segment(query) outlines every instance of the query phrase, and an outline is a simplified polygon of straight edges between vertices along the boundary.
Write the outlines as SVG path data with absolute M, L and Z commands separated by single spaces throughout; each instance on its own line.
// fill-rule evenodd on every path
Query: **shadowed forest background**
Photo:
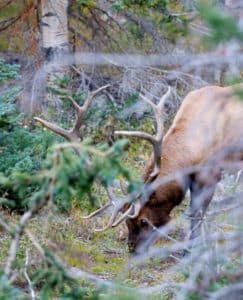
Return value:
M 83 217 L 106 205 L 109 199 L 115 206 L 129 196 L 134 201 L 136 195 L 143 192 L 144 185 L 141 178 L 153 148 L 145 141 L 135 138 L 127 139 L 114 135 L 115 130 L 138 130 L 154 134 L 156 128 L 152 108 L 142 98 L 141 94 L 157 103 L 170 87 L 170 99 L 164 103 L 163 115 L 165 131 L 170 127 L 184 97 L 191 91 L 209 85 L 226 86 L 242 82 L 243 0 L 196 1 L 180 0 L 176 1 L 158 0 L 17 0 L 0 0 L 0 246 L 0 299 L 179 299 L 239 299 L 243 298 L 242 231 L 243 198 L 242 163 L 237 170 L 224 171 L 203 223 L 203 234 L 198 245 L 190 249 L 188 242 L 189 222 L 188 211 L 189 195 L 173 212 L 173 222 L 160 233 L 160 237 L 147 253 L 134 258 L 129 254 L 126 242 L 127 230 L 124 223 L 101 232 L 97 231 L 108 224 L 113 210 L 112 204 L 107 210 L 90 220 Z

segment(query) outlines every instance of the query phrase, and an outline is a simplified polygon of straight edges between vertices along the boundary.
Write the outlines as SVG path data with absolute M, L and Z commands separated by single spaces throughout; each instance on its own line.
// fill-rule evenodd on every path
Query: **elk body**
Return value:
M 145 132 L 129 131 L 116 131 L 114 134 L 145 139 L 153 145 L 153 154 L 145 169 L 143 179 L 146 193 L 145 198 L 140 195 L 135 204 L 126 203 L 123 207 L 115 207 L 113 214 L 107 226 L 101 230 L 116 226 L 125 220 L 128 228 L 128 244 L 130 252 L 143 253 L 156 236 L 157 229 L 169 222 L 171 211 L 183 201 L 186 190 L 190 189 L 191 199 L 190 205 L 191 225 L 191 231 L 190 238 L 193 239 L 199 235 L 201 222 L 207 208 L 213 196 L 216 184 L 219 180 L 223 165 L 235 161 L 239 162 L 243 160 L 243 103 L 236 94 L 243 89 L 243 84 L 229 87 L 208 86 L 189 93 L 183 101 L 168 132 L 163 138 L 163 107 L 166 100 L 170 95 L 170 88 L 157 105 L 141 94 L 142 99 L 151 105 L 156 118 L 157 132 L 155 137 Z M 103 212 L 107 205 L 92 214 L 88 218 Z M 116 220 L 119 211 L 123 211 L 121 217 Z
M 233 87 L 221 88 L 223 87 L 210 86 L 189 93 L 183 101 L 181 106 L 174 120 L 172 125 L 164 137 L 162 144 L 161 160 L 159 173 L 156 178 L 157 183 L 164 178 L 184 170 L 190 167 L 206 165 L 214 157 L 228 146 L 235 144 L 243 137 L 243 104 L 234 94 Z M 137 216 L 126 220 L 128 231 L 128 244 L 131 251 L 139 252 L 139 249 L 143 242 L 150 237 L 151 233 L 154 229 L 166 224 L 170 219 L 170 213 L 175 206 L 179 205 L 182 201 L 188 188 L 190 189 L 191 195 L 191 214 L 192 218 L 191 231 L 191 238 L 197 237 L 199 226 L 198 221 L 203 215 L 213 195 L 216 183 L 220 178 L 220 169 L 215 166 L 210 167 L 210 172 L 205 176 L 200 172 L 194 172 L 189 175 L 183 175 L 180 181 L 173 180 L 156 188 L 146 203 L 140 210 Z M 145 183 L 153 169 L 154 159 L 152 158 L 146 168 L 143 178 Z M 243 156 L 236 156 L 242 160 Z M 200 201 L 200 194 L 204 197 Z M 231 157 L 224 156 L 225 160 Z

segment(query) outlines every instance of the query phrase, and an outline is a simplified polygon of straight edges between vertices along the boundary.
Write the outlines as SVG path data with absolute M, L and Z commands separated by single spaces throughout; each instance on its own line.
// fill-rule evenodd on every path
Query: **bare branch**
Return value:
M 46 204 L 51 198 L 50 193 L 46 193 L 48 194 L 22 215 L 19 222 L 16 226 L 11 245 L 9 250 L 9 254 L 6 262 L 4 272 L 7 277 L 11 276 L 12 269 L 12 265 L 15 260 L 19 245 L 20 239 L 23 233 L 28 222 L 42 207 L 46 205 Z
M 28 283 L 29 288 L 31 296 L 31 299 L 34 300 L 36 299 L 35 290 L 34 292 L 33 283 L 31 281 L 29 276 L 27 272 L 27 268 L 29 263 L 29 252 L 27 248 L 26 250 L 26 257 L 25 262 L 24 275 Z

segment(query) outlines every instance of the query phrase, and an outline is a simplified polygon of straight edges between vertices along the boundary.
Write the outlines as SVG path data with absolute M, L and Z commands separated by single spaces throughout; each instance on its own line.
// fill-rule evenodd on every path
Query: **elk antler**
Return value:
M 154 168 L 149 177 L 146 183 L 147 184 L 152 181 L 153 178 L 158 175 L 160 169 L 161 157 L 162 147 L 162 143 L 164 132 L 164 128 L 163 109 L 165 102 L 171 93 L 171 89 L 169 86 L 168 90 L 164 96 L 162 96 L 158 104 L 155 104 L 145 96 L 141 94 L 140 95 L 141 98 L 152 107 L 155 116 L 156 122 L 156 135 L 154 136 L 145 132 L 135 131 L 115 131 L 115 135 L 121 135 L 129 137 L 135 137 L 144 139 L 148 141 L 152 144 L 153 148 L 154 160 Z M 137 195 L 137 203 L 131 204 L 129 208 L 123 213 L 117 221 L 113 221 L 112 226 L 109 221 L 110 227 L 114 227 L 120 224 L 124 220 L 128 218 L 136 218 L 138 215 L 143 205 L 138 199 L 141 195 Z M 111 217 L 110 221 L 113 219 Z
M 169 96 L 171 92 L 171 88 L 169 87 L 165 95 L 162 97 L 157 105 L 143 95 L 140 95 L 142 99 L 152 107 L 156 120 L 156 135 L 154 136 L 145 132 L 135 131 L 115 131 L 115 135 L 122 135 L 130 137 L 136 137 L 144 139 L 148 141 L 153 145 L 154 161 L 154 168 L 149 177 L 145 183 L 149 184 L 155 176 L 159 173 L 162 147 L 162 142 L 164 131 L 164 126 L 163 114 L 162 116 L 164 104 L 166 100 Z M 91 218 L 98 215 L 106 210 L 110 206 L 116 204 L 113 210 L 113 212 L 107 225 L 104 227 L 94 231 L 103 231 L 109 228 L 115 227 L 128 218 L 136 218 L 138 215 L 143 205 L 142 202 L 137 199 L 142 196 L 140 194 L 135 197 L 137 201 L 133 204 L 131 200 L 121 201 L 117 202 L 113 194 L 112 193 L 112 197 L 108 195 L 110 201 L 105 205 L 94 212 L 85 218 Z M 123 208 L 125 204 L 129 204 L 129 205 L 126 211 L 122 213 L 120 217 L 116 220 L 119 213 Z
M 136 202 L 135 204 L 131 204 L 127 210 L 116 220 L 117 216 L 124 206 L 129 201 L 120 201 L 114 209 L 109 221 L 107 225 L 104 227 L 100 229 L 96 229 L 95 231 L 97 232 L 101 232 L 106 230 L 110 228 L 113 228 L 117 226 L 121 223 L 128 218 L 136 218 L 141 208 L 140 203 L 141 202 Z
M 164 96 L 162 96 L 158 104 L 157 105 L 153 103 L 153 102 L 143 95 L 141 93 L 140 96 L 141 98 L 152 107 L 156 120 L 156 135 L 154 136 L 145 132 L 135 131 L 115 131 L 116 136 L 117 135 L 121 135 L 129 137 L 135 137 L 144 139 L 148 141 L 152 144 L 153 148 L 154 158 L 154 169 L 152 173 L 151 173 L 148 181 L 150 181 L 159 173 L 160 167 L 161 155 L 162 147 L 162 143 L 164 132 L 164 126 L 163 109 L 166 99 L 170 96 L 171 92 L 171 87 L 169 87 L 168 90 Z
M 110 187 L 107 187 L 106 190 L 106 192 L 108 196 L 109 201 L 103 206 L 96 210 L 90 214 L 86 216 L 81 217 L 84 219 L 90 219 L 96 216 L 100 215 L 111 206 L 115 204 L 116 200 L 114 195 Z
M 39 122 L 45 127 L 57 134 L 60 135 L 66 139 L 71 142 L 76 142 L 80 141 L 81 138 L 82 140 L 82 135 L 80 138 L 80 134 L 79 131 L 83 123 L 84 119 L 84 117 L 94 97 L 100 92 L 110 86 L 111 85 L 105 85 L 90 93 L 82 106 L 81 106 L 70 96 L 67 97 L 71 102 L 73 106 L 76 111 L 76 121 L 72 129 L 68 130 L 64 129 L 60 127 L 56 124 L 50 122 L 38 117 L 33 118 Z
M 73 106 L 76 111 L 76 120 L 74 125 L 72 129 L 68 130 L 64 129 L 57 125 L 36 116 L 34 119 L 39 122 L 45 127 L 49 129 L 55 133 L 62 136 L 66 139 L 71 142 L 79 142 L 82 137 L 80 138 L 79 131 L 83 123 L 85 114 L 87 111 L 94 97 L 101 91 L 107 88 L 110 85 L 105 85 L 90 93 L 85 102 L 81 107 L 71 96 L 66 97 L 71 101 Z M 111 206 L 115 206 L 115 207 L 109 222 L 104 228 L 95 231 L 102 231 L 108 228 L 117 226 L 119 224 L 127 217 L 125 216 L 133 217 L 139 209 L 137 208 L 138 204 L 132 204 L 128 210 L 116 221 L 117 216 L 123 207 L 127 202 L 123 200 L 117 201 L 115 196 L 109 186 L 106 190 L 108 197 L 109 201 L 103 206 L 98 209 L 87 216 L 81 217 L 85 219 L 89 219 L 102 214 L 105 211 Z M 134 214 L 130 215 L 133 211 L 134 209 Z
M 80 135 L 79 131 L 83 123 L 85 115 L 87 111 L 90 106 L 93 99 L 98 93 L 110 86 L 111 85 L 105 85 L 90 93 L 82 106 L 81 106 L 70 96 L 67 97 L 71 102 L 73 106 L 76 111 L 76 120 L 74 125 L 72 129 L 68 130 L 64 129 L 56 124 L 50 122 L 41 118 L 37 117 L 33 118 L 39 122 L 45 127 L 49 129 L 53 132 L 63 137 L 70 142 L 78 142 L 84 137 Z M 88 219 L 103 213 L 103 212 L 111 206 L 114 205 L 114 197 L 112 193 L 111 189 L 107 188 L 107 193 L 109 200 L 109 202 L 104 206 L 87 216 L 82 218 Z
M 103 206 L 99 208 L 90 214 L 81 218 L 86 219 L 90 219 L 96 216 L 98 216 L 104 213 L 110 206 L 114 206 L 114 208 L 111 216 L 107 225 L 100 229 L 95 229 L 95 232 L 101 232 L 106 230 L 107 229 L 112 228 L 117 226 L 124 220 L 129 217 L 130 218 L 135 218 L 138 214 L 141 208 L 140 206 L 140 202 L 136 202 L 136 203 L 130 205 L 129 201 L 126 199 L 127 200 L 121 199 L 117 199 L 112 190 L 111 187 L 107 187 L 106 190 L 108 197 L 109 201 Z M 129 204 L 129 208 L 116 220 L 117 217 L 119 213 L 123 208 L 125 204 Z
M 134 215 L 138 210 L 139 209 L 134 207 L 136 206 L 137 208 L 137 203 L 133 205 L 132 204 L 126 212 L 125 211 L 125 216 L 122 215 L 117 221 L 116 219 L 123 206 L 129 202 L 123 199 L 118 200 L 114 194 L 111 188 L 112 187 L 106 187 L 106 192 L 108 196 L 109 201 L 103 206 L 99 208 L 90 214 L 81 218 L 86 219 L 90 219 L 96 216 L 98 216 L 104 213 L 110 206 L 114 206 L 114 208 L 112 214 L 108 223 L 104 228 L 94 230 L 97 232 L 100 232 L 105 230 L 109 228 L 115 227 L 121 223 L 127 216 L 132 217 L 134 216 L 129 214 L 134 210 Z

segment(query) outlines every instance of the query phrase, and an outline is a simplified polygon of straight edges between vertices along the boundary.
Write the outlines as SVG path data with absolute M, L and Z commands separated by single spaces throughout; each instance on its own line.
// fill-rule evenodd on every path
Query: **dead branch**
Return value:
M 29 291 L 30 289 L 31 299 L 33 300 L 37 299 L 36 298 L 35 292 L 33 287 L 33 283 L 31 281 L 27 271 L 28 266 L 29 262 L 29 252 L 27 248 L 26 250 L 26 257 L 25 262 L 24 275 L 28 283 Z
M 26 211 L 20 219 L 19 223 L 16 226 L 13 236 L 11 245 L 9 250 L 9 254 L 5 265 L 4 272 L 7 277 L 11 276 L 12 269 L 12 265 L 15 260 L 19 245 L 20 239 L 22 235 L 29 220 L 36 214 L 37 214 L 40 209 L 48 203 L 51 198 L 51 196 L 49 192 L 43 199 L 38 202 L 32 207 L 27 211 Z

